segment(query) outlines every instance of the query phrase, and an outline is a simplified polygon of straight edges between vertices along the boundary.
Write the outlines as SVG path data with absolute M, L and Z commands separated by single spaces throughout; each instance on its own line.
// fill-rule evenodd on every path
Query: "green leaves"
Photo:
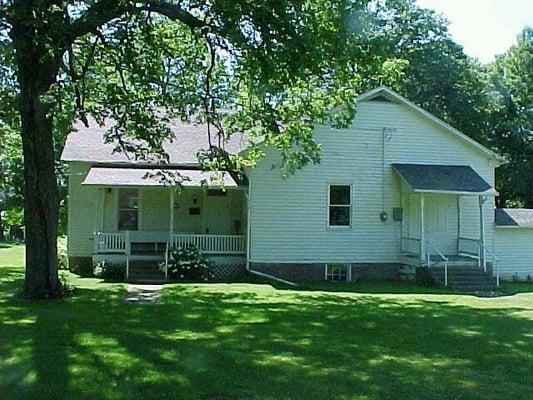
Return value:
M 492 87 L 491 95 L 495 102 L 491 120 L 492 132 L 491 141 L 493 146 L 509 159 L 509 163 L 501 167 L 497 179 L 498 186 L 501 193 L 501 206 L 508 205 L 533 207 L 533 29 L 526 27 L 517 39 L 517 44 L 509 49 L 505 54 L 499 57 L 488 69 Z

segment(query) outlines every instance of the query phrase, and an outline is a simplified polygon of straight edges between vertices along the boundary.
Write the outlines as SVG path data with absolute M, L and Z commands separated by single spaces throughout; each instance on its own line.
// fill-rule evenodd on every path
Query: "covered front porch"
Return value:
M 102 261 L 125 264 L 126 279 L 130 278 L 130 266 L 132 262 L 150 262 L 154 265 L 163 262 L 167 265 L 169 250 L 194 244 L 206 257 L 224 262 L 229 260 L 234 263 L 246 263 L 246 228 L 247 224 L 246 185 L 224 172 L 207 172 L 196 170 L 171 170 L 171 176 L 180 175 L 181 185 L 177 186 L 166 178 L 166 171 L 142 168 L 120 168 L 92 167 L 83 183 L 98 188 L 93 235 L 94 244 L 93 261 L 98 262 Z M 165 267 L 164 278 L 168 277 Z
M 401 228 L 400 259 L 401 263 L 417 267 L 422 266 L 431 267 L 435 266 L 454 267 L 477 265 L 486 272 L 488 260 L 492 259 L 493 254 L 486 244 L 486 227 L 490 222 L 490 216 L 487 212 L 490 206 L 488 199 L 496 194 L 495 190 L 469 166 L 398 164 L 392 166 L 400 178 L 400 188 L 401 208 L 403 212 Z

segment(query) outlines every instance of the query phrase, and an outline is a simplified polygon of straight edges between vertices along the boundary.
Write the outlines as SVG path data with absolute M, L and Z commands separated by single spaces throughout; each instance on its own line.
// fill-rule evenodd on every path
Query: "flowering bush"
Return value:
M 202 256 L 198 248 L 192 244 L 186 247 L 181 247 L 174 249 L 169 252 L 168 263 L 168 275 L 175 280 L 190 281 L 210 281 L 213 277 L 211 263 Z M 160 264 L 162 271 L 165 267 L 165 263 Z

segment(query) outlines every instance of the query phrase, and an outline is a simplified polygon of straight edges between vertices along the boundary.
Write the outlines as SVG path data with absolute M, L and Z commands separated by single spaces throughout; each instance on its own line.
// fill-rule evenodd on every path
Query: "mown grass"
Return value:
M 495 299 L 479 298 L 403 285 L 311 285 L 295 289 L 264 284 L 174 284 L 165 286 L 161 302 L 152 306 L 123 303 L 124 286 L 69 275 L 69 281 L 76 286 L 75 296 L 59 301 L 25 301 L 13 296 L 22 283 L 23 273 L 20 260 L 18 266 L 0 266 L 0 399 L 377 399 L 531 399 L 533 352 L 533 293 L 523 288 L 524 293 Z M 5 249 L 0 249 L 0 261 L 3 265 Z

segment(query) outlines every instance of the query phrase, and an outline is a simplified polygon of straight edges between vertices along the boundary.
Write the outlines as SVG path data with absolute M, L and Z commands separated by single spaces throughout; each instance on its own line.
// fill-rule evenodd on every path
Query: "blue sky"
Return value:
M 533 0 L 416 0 L 419 6 L 432 9 L 444 15 L 450 22 L 449 30 L 453 39 L 464 47 L 465 52 L 469 55 L 477 58 L 484 63 L 492 61 L 495 55 L 503 53 L 515 42 L 515 39 L 525 25 L 533 26 Z

